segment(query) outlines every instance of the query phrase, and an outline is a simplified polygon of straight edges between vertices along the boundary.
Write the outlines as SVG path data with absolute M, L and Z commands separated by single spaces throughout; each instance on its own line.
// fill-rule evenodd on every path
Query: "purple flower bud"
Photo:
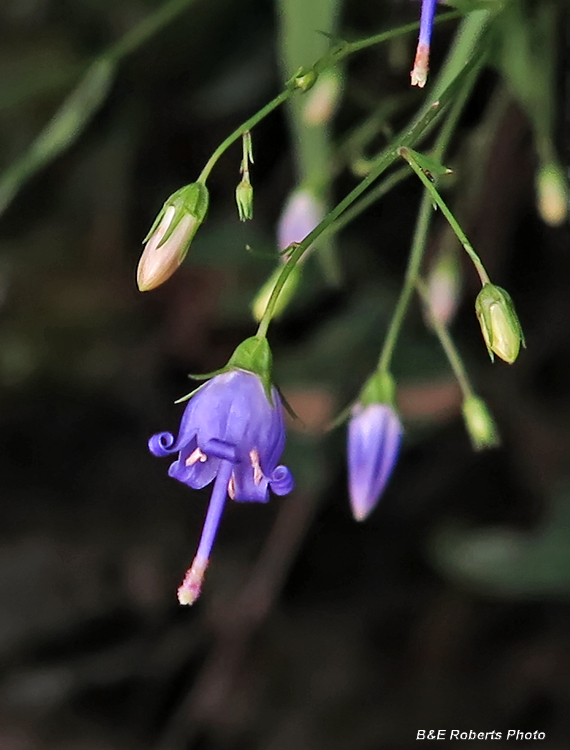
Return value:
M 411 74 L 411 84 L 423 88 L 426 82 L 429 64 L 430 43 L 437 0 L 422 0 L 419 37 L 414 64 Z
M 276 495 L 285 495 L 293 489 L 293 477 L 285 466 L 277 465 L 285 444 L 285 430 L 281 403 L 278 392 L 272 388 L 272 405 L 258 376 L 250 372 L 234 369 L 215 376 L 199 389 L 186 406 L 177 437 L 168 432 L 154 434 L 149 441 L 149 449 L 155 456 L 179 455 L 169 468 L 169 475 L 195 489 L 200 489 L 215 480 L 211 498 L 198 550 L 192 565 L 178 591 L 180 604 L 192 604 L 198 597 L 227 495 L 237 501 L 267 502 L 269 486 Z
M 301 242 L 322 220 L 324 216 L 324 205 L 316 199 L 311 191 L 301 188 L 292 193 L 286 203 L 278 225 L 278 245 L 280 250 L 284 250 L 292 244 Z
M 388 481 L 398 456 L 403 431 L 401 423 L 395 411 L 388 404 L 372 403 L 364 407 L 360 404 L 354 407 L 348 430 L 348 464 L 350 500 L 353 514 L 356 520 L 364 520 L 375 507 Z

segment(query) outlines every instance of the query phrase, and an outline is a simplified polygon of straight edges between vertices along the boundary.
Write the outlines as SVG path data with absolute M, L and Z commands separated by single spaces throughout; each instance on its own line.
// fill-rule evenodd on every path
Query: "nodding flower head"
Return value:
M 426 85 L 429 63 L 430 45 L 436 4 L 438 0 L 422 0 L 419 35 L 414 64 L 411 74 L 411 84 L 422 88 Z
M 352 511 L 356 520 L 364 520 L 376 506 L 386 486 L 398 457 L 402 435 L 402 425 L 394 409 L 386 403 L 371 403 L 365 406 L 358 404 L 353 408 L 348 430 L 348 458 L 349 492 Z
M 255 373 L 233 369 L 217 375 L 200 388 L 188 402 L 176 437 L 168 432 L 157 433 L 149 439 L 149 449 L 156 456 L 177 455 L 168 472 L 170 476 L 194 489 L 199 489 L 215 481 L 198 550 L 191 567 L 178 591 L 178 598 L 181 604 L 192 604 L 198 597 L 227 495 L 234 500 L 242 502 L 267 502 L 269 487 L 276 495 L 286 495 L 293 487 L 292 475 L 285 466 L 277 465 L 285 444 L 285 431 L 281 403 L 278 392 L 272 387 L 270 400 L 261 380 Z

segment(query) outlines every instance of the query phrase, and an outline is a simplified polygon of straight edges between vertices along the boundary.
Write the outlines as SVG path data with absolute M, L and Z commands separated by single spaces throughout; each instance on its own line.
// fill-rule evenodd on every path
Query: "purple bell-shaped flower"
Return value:
M 277 465 L 285 444 L 285 431 L 281 401 L 275 388 L 271 389 L 272 404 L 259 377 L 254 373 L 238 369 L 231 369 L 213 377 L 192 396 L 184 412 L 177 437 L 168 432 L 154 434 L 149 441 L 149 449 L 155 456 L 179 455 L 169 468 L 169 475 L 195 489 L 202 488 L 214 480 L 214 485 L 199 546 L 193 562 L 178 590 L 178 598 L 181 604 L 192 604 L 198 597 L 227 495 L 237 501 L 267 502 L 269 486 L 276 495 L 285 495 L 291 491 L 294 483 L 290 471 L 284 466 Z
M 348 430 L 348 458 L 349 492 L 352 511 L 356 520 L 364 520 L 373 510 L 385 488 L 398 457 L 402 435 L 402 425 L 394 409 L 385 403 L 371 403 L 365 406 L 358 404 L 353 408 Z

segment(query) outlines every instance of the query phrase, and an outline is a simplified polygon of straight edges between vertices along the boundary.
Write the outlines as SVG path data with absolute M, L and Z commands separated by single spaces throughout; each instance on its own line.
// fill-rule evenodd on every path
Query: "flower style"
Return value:
M 192 604 L 198 597 L 227 495 L 234 500 L 242 502 L 267 502 L 269 486 L 276 495 L 285 495 L 293 489 L 293 477 L 285 466 L 277 465 L 285 444 L 285 432 L 281 401 L 275 388 L 271 389 L 271 404 L 259 377 L 254 373 L 239 369 L 231 369 L 215 376 L 199 389 L 189 401 L 182 418 L 177 438 L 169 432 L 154 434 L 149 441 L 149 450 L 155 455 L 161 457 L 177 453 L 177 457 L 168 470 L 169 475 L 194 489 L 203 488 L 214 480 L 214 485 L 197 553 L 178 591 L 178 599 L 181 604 Z
M 348 431 L 348 454 L 349 492 L 352 511 L 356 520 L 360 521 L 365 519 L 375 507 L 388 481 L 398 456 L 403 432 L 401 423 L 395 411 L 386 403 L 371 403 L 366 406 L 358 403 L 353 409 Z
M 411 74 L 411 84 L 423 88 L 427 80 L 428 69 L 429 65 L 430 43 L 437 0 L 422 0 L 419 35 L 414 64 Z

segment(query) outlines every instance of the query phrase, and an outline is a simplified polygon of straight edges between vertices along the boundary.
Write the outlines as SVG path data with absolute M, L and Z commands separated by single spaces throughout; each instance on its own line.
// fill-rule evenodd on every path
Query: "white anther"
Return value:
M 249 453 L 250 460 L 252 465 L 254 476 L 253 476 L 255 485 L 259 485 L 263 477 L 263 473 L 260 464 L 259 454 L 257 450 L 253 448 Z
M 203 463 L 207 461 L 207 455 L 202 452 L 200 448 L 196 448 L 188 457 L 185 462 L 185 466 L 192 466 L 198 462 Z
M 235 477 L 233 473 L 232 473 L 228 486 L 228 494 L 230 498 L 230 499 L 235 500 L 236 489 L 235 486 Z

